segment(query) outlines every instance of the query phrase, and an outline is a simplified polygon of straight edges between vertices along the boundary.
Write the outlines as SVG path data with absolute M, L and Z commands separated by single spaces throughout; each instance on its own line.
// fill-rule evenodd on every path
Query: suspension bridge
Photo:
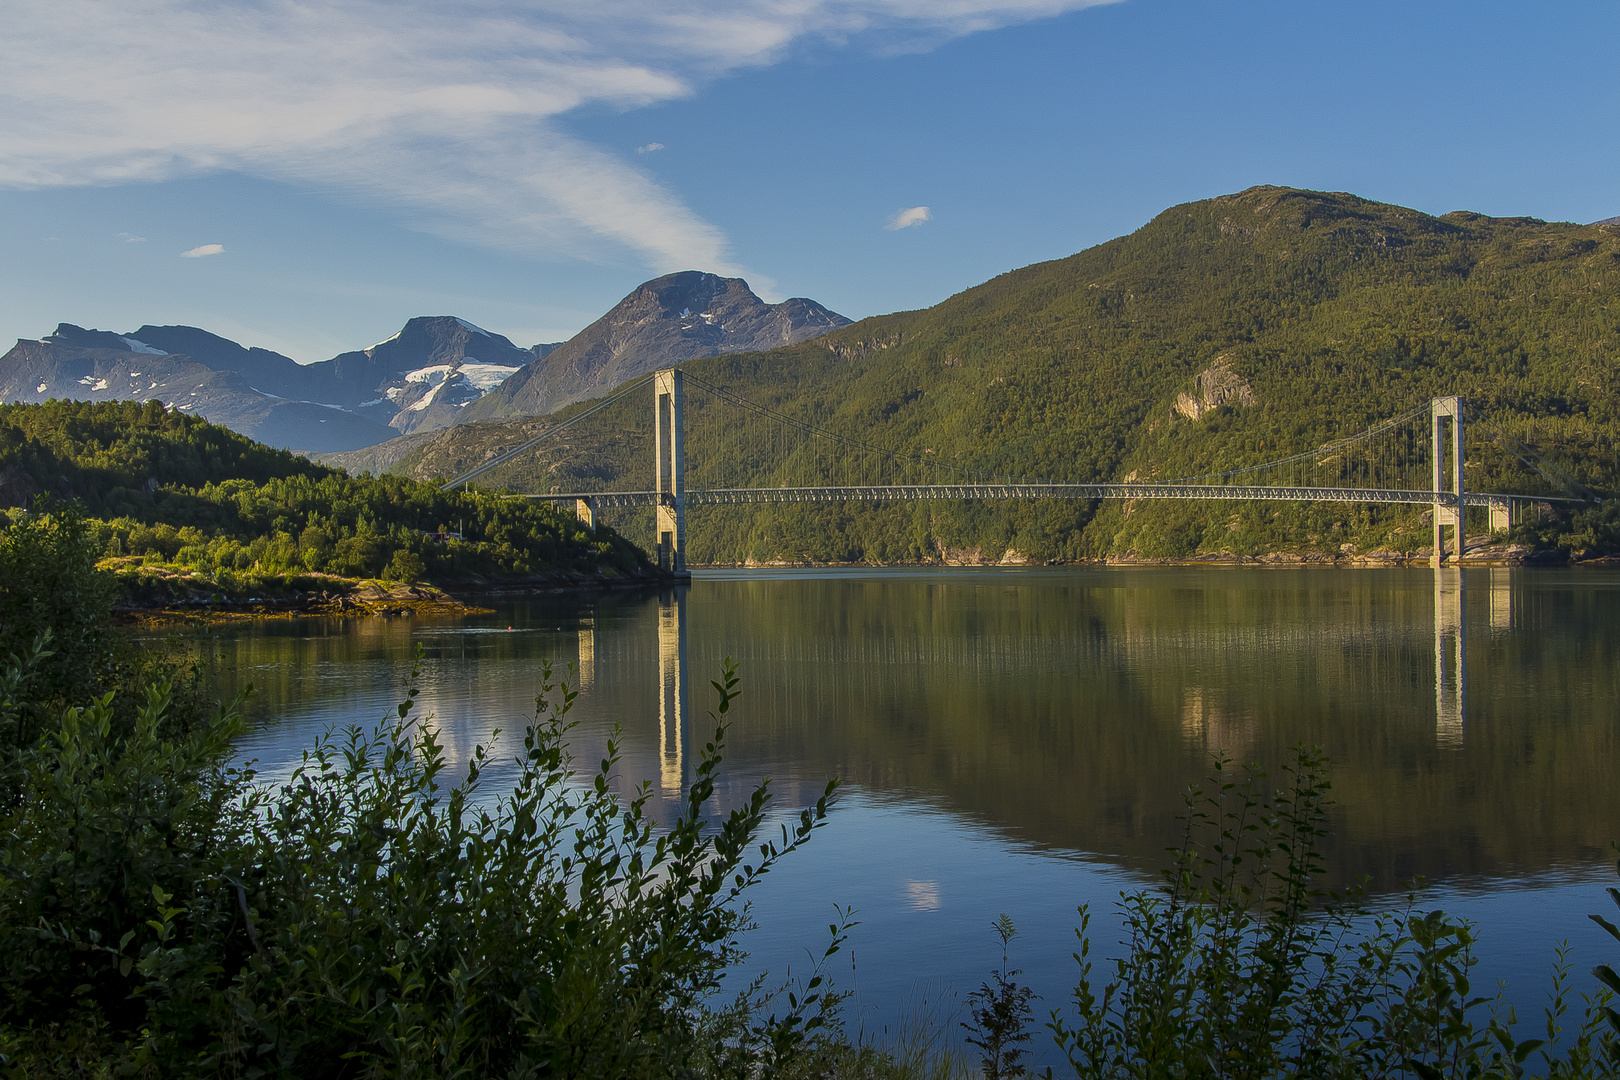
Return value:
M 1508 528 L 1528 511 L 1596 501 L 1595 495 L 1486 416 L 1470 413 L 1458 396 L 1436 397 L 1362 430 L 1300 453 L 1203 475 L 1161 481 L 1136 479 L 1109 483 L 1000 476 L 962 461 L 963 451 L 944 459 L 929 448 L 914 452 L 888 447 L 754 401 L 674 367 L 628 382 L 612 394 L 515 446 L 490 453 L 488 459 L 443 485 L 446 491 L 467 484 L 562 441 L 651 389 L 653 454 L 647 463 L 644 446 L 628 456 L 653 466 L 636 485 L 637 468 L 596 469 L 600 490 L 571 489 L 516 493 L 523 497 L 571 506 L 593 529 L 599 509 L 651 507 L 659 566 L 679 575 L 686 572 L 686 512 L 693 507 L 745 504 L 1035 499 L 1284 501 L 1426 506 L 1431 512 L 1433 566 L 1461 558 L 1468 510 L 1482 510 L 1492 532 Z M 1465 458 L 1488 450 L 1494 458 L 1483 474 L 1499 480 L 1518 474 L 1520 487 L 1539 486 L 1541 491 L 1473 491 L 1465 487 Z M 708 418 L 703 453 L 687 468 L 688 388 L 702 396 L 698 411 Z M 597 446 L 617 445 L 621 466 L 639 438 L 622 427 L 598 437 Z M 1449 552 L 1443 531 L 1453 530 Z M 1463 443 L 1478 430 L 1469 452 Z

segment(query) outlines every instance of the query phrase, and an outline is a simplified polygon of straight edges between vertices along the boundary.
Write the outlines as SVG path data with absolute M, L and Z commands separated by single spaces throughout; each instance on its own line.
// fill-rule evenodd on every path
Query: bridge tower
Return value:
M 1454 561 L 1460 563 L 1463 553 L 1465 528 L 1463 448 L 1464 424 L 1462 401 L 1458 396 L 1436 397 L 1431 402 L 1432 431 L 1433 509 L 1433 545 L 1432 566 L 1439 568 L 1445 561 L 1444 526 L 1450 525 L 1454 527 L 1455 549 Z M 1443 487 L 1445 468 L 1444 444 L 1445 420 L 1451 419 L 1452 490 L 1448 492 Z
M 676 368 L 656 371 L 653 382 L 655 398 L 655 443 L 657 459 L 655 470 L 657 558 L 661 568 L 679 575 L 687 572 L 684 556 L 685 542 L 685 507 L 683 397 L 682 373 Z

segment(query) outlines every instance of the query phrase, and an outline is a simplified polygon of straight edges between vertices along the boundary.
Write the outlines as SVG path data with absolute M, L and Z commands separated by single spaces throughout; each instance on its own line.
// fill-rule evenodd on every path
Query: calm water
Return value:
M 739 663 L 745 689 L 729 745 L 724 803 L 768 775 L 785 807 L 808 800 L 834 774 L 849 781 L 833 822 L 755 892 L 754 966 L 780 973 L 820 951 L 835 904 L 857 907 L 861 921 L 836 977 L 859 992 L 856 1021 L 876 1029 L 940 986 L 973 989 L 1000 956 L 989 922 L 1004 911 L 1019 925 L 1012 956 L 1051 1006 L 1072 986 L 1074 907 L 1088 901 L 1101 912 L 1093 927 L 1105 955 L 1118 927 L 1110 916 L 1118 891 L 1150 883 L 1176 833 L 1181 791 L 1204 776 L 1211 752 L 1277 765 L 1298 742 L 1324 745 L 1332 758 L 1336 804 L 1329 855 L 1334 886 L 1365 877 L 1384 896 L 1419 874 L 1432 883 L 1431 902 L 1474 918 L 1484 930 L 1484 980 L 1506 979 L 1512 1002 L 1538 1009 L 1555 942 L 1570 939 L 1580 973 L 1611 954 L 1586 913 L 1604 910 L 1620 816 L 1616 795 L 1620 573 L 1610 571 L 1153 569 L 710 572 L 673 594 L 524 601 L 461 622 L 306 620 L 228 628 L 219 639 L 226 692 L 251 680 L 258 725 L 245 746 L 267 775 L 283 775 L 325 727 L 374 721 L 392 709 L 418 643 L 427 650 L 421 699 L 455 758 L 500 729 L 520 736 L 544 658 L 579 665 L 578 753 L 591 762 L 614 722 L 626 728 L 625 778 L 652 781 L 672 814 L 714 701 L 708 683 L 728 655 Z

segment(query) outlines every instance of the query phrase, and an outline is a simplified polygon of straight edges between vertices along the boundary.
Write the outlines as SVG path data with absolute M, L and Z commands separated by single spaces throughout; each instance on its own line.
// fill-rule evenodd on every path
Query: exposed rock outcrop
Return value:
M 1228 357 L 1222 355 L 1196 377 L 1193 393 L 1180 393 L 1173 407 L 1176 413 L 1189 419 L 1197 420 L 1207 413 L 1224 405 L 1254 406 L 1257 400 L 1250 385 L 1233 371 Z

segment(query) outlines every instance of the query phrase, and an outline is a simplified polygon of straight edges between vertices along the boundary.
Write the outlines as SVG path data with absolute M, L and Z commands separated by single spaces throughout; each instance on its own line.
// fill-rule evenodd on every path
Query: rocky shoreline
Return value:
M 323 577 L 322 588 L 298 589 L 281 596 L 235 598 L 207 591 L 201 583 L 187 595 L 162 599 L 122 599 L 114 604 L 114 617 L 119 623 L 149 625 L 184 623 L 214 623 L 311 617 L 456 617 L 493 611 L 475 601 L 484 599 L 656 587 L 673 583 L 678 579 L 664 571 L 650 571 L 629 575 L 613 573 L 587 574 L 567 570 L 518 580 L 494 582 L 483 579 L 458 580 L 441 585 Z
M 750 560 L 740 563 L 703 564 L 697 569 L 772 569 L 834 567 L 987 567 L 1052 566 L 1242 566 L 1370 568 L 1381 567 L 1424 567 L 1430 565 L 1432 549 L 1358 551 L 1349 545 L 1337 552 L 1314 551 L 1302 552 L 1274 551 L 1256 555 L 1239 555 L 1227 552 L 1175 557 L 1149 557 L 1130 553 L 1091 560 L 1055 560 L 1047 562 L 1031 559 L 1011 548 L 999 558 L 986 556 L 980 548 L 954 549 L 942 546 L 938 559 L 892 563 L 850 562 L 846 563 L 782 560 Z M 1447 566 L 1481 567 L 1611 565 L 1620 560 L 1607 558 L 1573 559 L 1563 550 L 1538 551 L 1528 546 L 1496 543 L 1488 536 L 1468 537 L 1460 563 L 1448 557 Z

